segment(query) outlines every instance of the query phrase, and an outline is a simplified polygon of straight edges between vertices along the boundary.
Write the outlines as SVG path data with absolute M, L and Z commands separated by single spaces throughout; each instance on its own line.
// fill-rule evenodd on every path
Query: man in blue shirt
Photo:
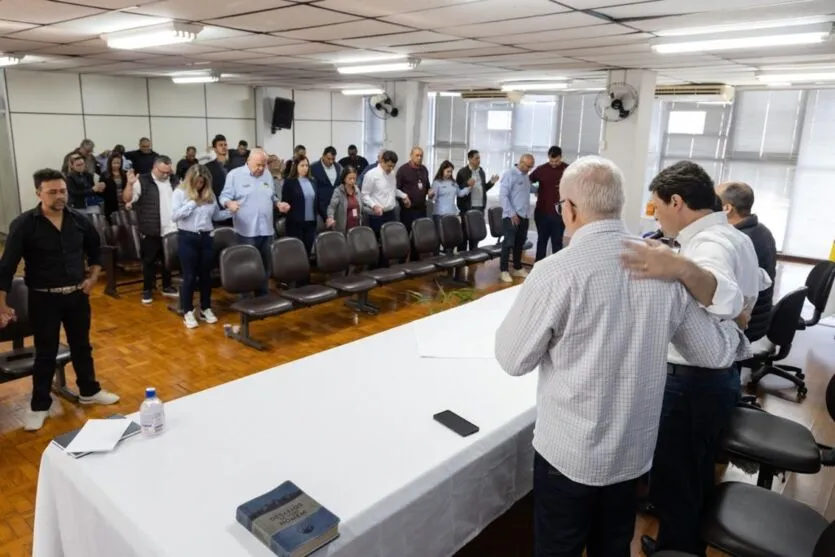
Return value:
M 500 260 L 500 281 L 507 283 L 513 283 L 513 277 L 523 278 L 527 276 L 527 272 L 522 269 L 522 257 L 523 247 L 527 237 L 529 222 L 531 185 L 528 174 L 535 164 L 534 157 L 530 154 L 525 154 L 520 159 L 518 165 L 505 172 L 500 182 L 500 200 L 502 209 L 503 231 L 504 236 Z M 513 253 L 514 271 L 509 272 L 509 260 L 511 249 Z
M 263 149 L 252 149 L 245 165 L 229 171 L 220 199 L 220 204 L 233 214 L 233 225 L 240 244 L 252 245 L 258 249 L 261 255 L 265 270 L 264 286 L 256 292 L 257 296 L 267 295 L 269 286 L 269 277 L 271 273 L 271 247 L 274 237 L 273 206 L 277 207 L 281 213 L 287 213 L 290 208 L 289 204 L 280 202 L 275 192 L 272 176 L 266 170 L 268 156 Z

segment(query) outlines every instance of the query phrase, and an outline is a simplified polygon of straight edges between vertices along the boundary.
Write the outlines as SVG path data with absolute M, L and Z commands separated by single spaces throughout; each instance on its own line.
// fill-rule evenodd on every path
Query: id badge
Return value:
M 358 211 L 355 207 L 353 210 L 352 208 L 352 218 L 357 218 L 358 216 Z
M 422 181 L 418 181 L 417 185 L 419 190 L 423 190 L 423 185 Z

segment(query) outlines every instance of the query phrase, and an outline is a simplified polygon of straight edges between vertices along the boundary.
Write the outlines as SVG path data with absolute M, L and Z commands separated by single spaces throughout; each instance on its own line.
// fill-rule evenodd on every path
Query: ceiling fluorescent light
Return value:
M 220 76 L 216 74 L 210 74 L 206 75 L 186 75 L 172 76 L 173 83 L 178 84 L 192 84 L 215 83 L 220 80 Z
M 760 73 L 756 74 L 756 78 L 760 81 L 767 83 L 787 83 L 808 82 L 831 81 L 835 81 L 835 71 L 814 71 L 816 72 L 780 73 Z
M 449 92 L 445 91 L 443 92 L 439 92 L 438 95 L 442 97 L 461 97 L 461 93 L 459 92 Z
M 562 82 L 529 82 L 507 83 L 502 85 L 501 90 L 505 92 L 516 91 L 549 91 L 567 89 L 569 84 L 564 81 Z
M 821 23 L 832 22 L 832 16 L 810 16 L 791 19 L 782 19 L 750 22 L 722 24 L 699 27 L 684 28 L 660 30 L 654 32 L 656 35 L 664 37 L 698 35 L 717 33 L 738 32 L 753 31 L 751 30 L 782 28 Z
M 418 59 L 412 59 L 407 61 L 390 63 L 371 64 L 352 66 L 347 66 L 337 67 L 337 71 L 341 74 L 345 75 L 356 74 L 367 74 L 391 72 L 409 71 L 415 69 L 420 62 Z
M 163 24 L 100 35 L 110 49 L 138 49 L 190 42 L 196 39 L 203 28 L 199 25 L 176 22 L 172 22 Z
M 345 89 L 341 90 L 343 95 L 356 96 L 368 96 L 380 94 L 384 94 L 384 90 L 380 88 L 367 88 L 363 89 Z
M 663 54 L 685 53 L 771 47 L 819 43 L 825 40 L 830 34 L 832 30 L 832 23 L 801 26 L 777 29 L 762 29 L 744 33 L 718 33 L 688 37 L 660 39 L 651 42 L 652 51 Z
M 23 56 L 5 55 L 0 55 L 0 67 L 10 66 L 19 64 L 23 60 Z

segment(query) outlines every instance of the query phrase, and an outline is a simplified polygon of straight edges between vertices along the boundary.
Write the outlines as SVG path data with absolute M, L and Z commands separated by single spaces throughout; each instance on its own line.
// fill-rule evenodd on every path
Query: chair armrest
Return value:
M 829 446 L 822 444 L 818 443 L 817 445 L 821 451 L 821 464 L 824 466 L 835 466 L 835 449 Z

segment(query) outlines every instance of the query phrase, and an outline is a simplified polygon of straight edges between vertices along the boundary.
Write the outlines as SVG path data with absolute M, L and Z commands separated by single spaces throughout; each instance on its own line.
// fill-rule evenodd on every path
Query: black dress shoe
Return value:
M 652 555 L 656 552 L 656 540 L 650 536 L 646 535 L 641 536 L 641 548 L 644 554 L 648 557 Z

